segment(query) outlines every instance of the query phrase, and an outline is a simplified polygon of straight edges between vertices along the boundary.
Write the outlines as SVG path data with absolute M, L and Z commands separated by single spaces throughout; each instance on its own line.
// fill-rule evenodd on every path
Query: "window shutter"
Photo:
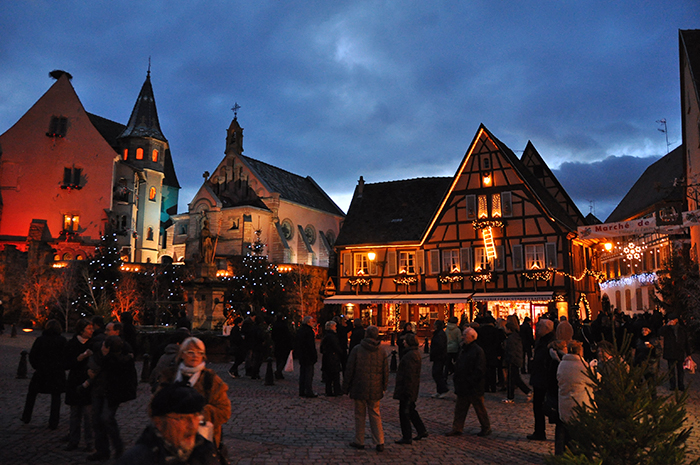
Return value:
M 504 271 L 505 269 L 505 259 L 504 246 L 501 245 L 496 247 L 496 249 L 497 257 L 495 258 L 494 269 L 497 271 Z
M 476 195 L 466 195 L 466 216 L 468 220 L 472 220 L 476 219 L 477 215 L 476 206 Z
M 429 251 L 429 255 L 430 261 L 429 265 L 430 267 L 430 274 L 436 275 L 440 273 L 440 252 L 437 248 Z
M 82 169 L 80 168 L 73 168 L 73 180 L 72 184 L 75 186 L 80 186 L 80 180 Z
M 61 118 L 58 118 L 58 128 L 57 132 L 59 136 L 64 137 L 65 137 L 67 130 L 67 118 L 63 117 L 59 117 Z
M 63 185 L 67 186 L 71 184 L 72 180 L 72 169 L 70 168 L 64 168 Z
M 512 256 L 513 270 L 523 270 L 523 250 L 521 244 L 516 244 L 512 246 Z
M 557 247 L 556 243 L 546 243 L 545 253 L 546 267 L 549 268 L 557 268 L 558 265 L 557 260 Z
M 341 252 L 341 260 L 342 264 L 343 276 L 352 276 L 353 272 L 352 265 L 352 257 L 351 253 L 347 252 L 343 252 L 342 254 Z
M 512 204 L 512 196 L 511 192 L 502 192 L 501 196 L 502 208 L 502 217 L 511 217 L 513 213 Z
M 393 276 L 397 274 L 397 254 L 396 250 L 389 250 L 386 255 L 387 267 L 388 276 Z
M 469 246 L 465 248 L 461 248 L 460 253 L 460 267 L 462 272 L 464 273 L 473 272 L 472 259 L 472 250 Z
M 419 249 L 416 253 L 416 274 L 424 274 L 425 272 L 425 254 L 423 249 Z

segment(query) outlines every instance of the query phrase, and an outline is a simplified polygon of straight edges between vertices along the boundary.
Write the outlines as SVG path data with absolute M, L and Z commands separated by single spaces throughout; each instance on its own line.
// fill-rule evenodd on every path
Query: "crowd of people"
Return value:
M 222 426 L 232 417 L 227 383 L 206 366 L 206 346 L 185 327 L 175 331 L 151 372 L 150 380 L 153 396 L 148 410 L 151 422 L 133 448 L 126 453 L 115 415 L 120 405 L 136 398 L 137 377 L 134 362 L 135 331 L 131 318 L 105 325 L 100 317 L 76 322 L 74 336 L 67 342 L 58 321 L 48 320 L 43 333 L 34 343 L 28 358 L 34 370 L 21 420 L 29 424 L 38 393 L 52 394 L 48 428 L 57 429 L 63 392 L 70 409 L 70 421 L 65 450 L 76 450 L 82 440 L 90 461 L 102 461 L 114 456 L 120 463 L 163 463 L 169 456 L 183 463 L 226 463 L 227 452 L 222 437 Z M 450 436 L 462 436 L 468 411 L 472 405 L 480 426 L 477 436 L 486 437 L 493 431 L 484 400 L 485 393 L 505 392 L 504 405 L 514 403 L 516 387 L 533 403 L 534 432 L 526 437 L 534 441 L 546 440 L 546 421 L 555 424 L 555 453 L 562 453 L 570 437 L 567 425 L 576 404 L 585 405 L 594 394 L 590 372 L 604 374 L 604 366 L 630 334 L 634 364 L 646 367 L 644 377 L 652 378 L 658 375 L 660 358 L 667 360 L 671 389 L 685 390 L 683 367 L 692 351 L 687 330 L 676 314 L 647 314 L 629 318 L 620 313 L 602 312 L 593 322 L 573 323 L 550 314 L 541 315 L 534 326 L 528 317 L 521 322 L 515 314 L 498 320 L 487 311 L 470 322 L 453 317 L 435 321 L 428 354 L 437 398 L 444 398 L 450 391 L 450 377 L 456 399 Z M 382 346 L 378 326 L 364 326 L 361 320 L 330 319 L 319 332 L 314 316 L 305 316 L 295 332 L 283 317 L 270 321 L 254 317 L 232 318 L 225 327 L 233 360 L 228 372 L 232 379 L 239 378 L 241 364 L 250 379 L 259 379 L 263 358 L 274 355 L 276 362 L 275 378 L 283 379 L 294 355 L 299 367 L 299 397 L 316 398 L 313 379 L 320 352 L 322 380 L 327 398 L 347 394 L 354 403 L 355 436 L 348 446 L 365 450 L 365 429 L 367 418 L 375 451 L 384 452 L 385 441 L 379 404 L 389 386 L 389 353 Z M 399 355 L 393 398 L 399 401 L 401 436 L 394 442 L 403 446 L 426 438 L 430 435 L 416 407 L 420 389 L 422 358 L 413 325 L 406 322 L 396 339 Z M 529 374 L 529 385 L 524 382 L 521 374 Z

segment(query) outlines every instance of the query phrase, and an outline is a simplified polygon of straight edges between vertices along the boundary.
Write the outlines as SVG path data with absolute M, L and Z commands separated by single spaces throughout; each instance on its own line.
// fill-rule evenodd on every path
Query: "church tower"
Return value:
M 130 223 L 125 229 L 133 232 L 130 236 L 129 259 L 136 262 L 157 262 L 161 251 L 165 248 L 165 229 L 170 223 L 170 214 L 177 214 L 177 206 L 179 186 L 172 161 L 168 141 L 161 131 L 150 76 L 150 67 L 146 79 L 142 87 L 126 127 L 118 137 L 119 151 L 125 166 L 117 170 L 115 185 L 127 190 L 130 194 L 120 202 L 115 202 L 115 211 L 120 224 Z

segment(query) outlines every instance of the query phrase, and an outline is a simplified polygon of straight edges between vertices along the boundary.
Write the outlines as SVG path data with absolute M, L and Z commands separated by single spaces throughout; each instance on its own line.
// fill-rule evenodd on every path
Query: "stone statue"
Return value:
M 209 227 L 209 223 L 205 216 L 202 225 L 200 239 L 200 247 L 201 259 L 203 263 L 210 265 L 214 263 L 214 246 L 213 241 Z

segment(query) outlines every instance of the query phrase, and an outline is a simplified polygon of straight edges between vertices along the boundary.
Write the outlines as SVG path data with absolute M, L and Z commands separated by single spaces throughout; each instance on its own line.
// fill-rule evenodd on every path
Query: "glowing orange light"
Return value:
M 492 178 L 490 174 L 487 174 L 483 176 L 483 184 L 486 186 L 490 186 L 492 181 Z
M 613 244 L 610 242 L 606 242 L 604 245 L 605 250 L 609 252 L 613 249 Z
M 376 253 L 374 252 L 369 252 L 368 254 L 368 258 L 370 261 L 374 261 L 376 257 Z

